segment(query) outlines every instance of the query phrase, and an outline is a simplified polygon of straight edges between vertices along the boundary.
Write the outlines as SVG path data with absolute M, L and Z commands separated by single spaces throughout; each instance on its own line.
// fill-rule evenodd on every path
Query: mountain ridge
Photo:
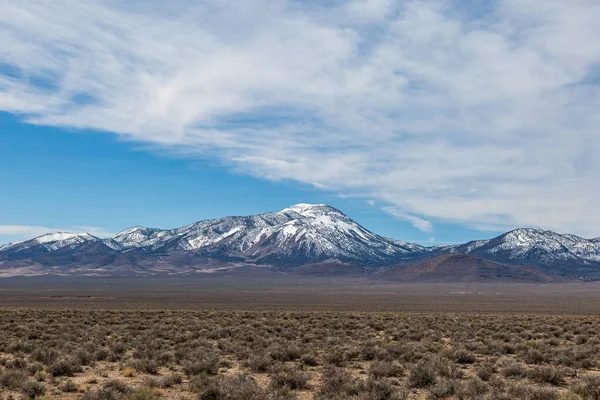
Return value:
M 278 211 L 249 216 L 235 216 L 199 221 L 175 229 L 163 229 L 135 226 L 120 232 L 110 238 L 102 239 L 87 233 L 59 232 L 40 236 L 26 241 L 0 246 L 0 276 L 22 269 L 35 270 L 40 274 L 157 274 L 161 273 L 174 274 L 212 271 L 247 265 L 286 270 L 303 267 L 301 271 L 313 271 L 318 274 L 318 267 L 343 272 L 342 264 L 354 272 L 357 268 L 370 272 L 382 269 L 405 267 L 446 254 L 461 254 L 502 264 L 536 268 L 548 275 L 572 279 L 589 280 L 600 279 L 600 238 L 590 239 L 533 228 L 519 228 L 488 240 L 477 240 L 458 245 L 428 247 L 380 236 L 366 229 L 339 210 L 328 205 L 301 203 Z

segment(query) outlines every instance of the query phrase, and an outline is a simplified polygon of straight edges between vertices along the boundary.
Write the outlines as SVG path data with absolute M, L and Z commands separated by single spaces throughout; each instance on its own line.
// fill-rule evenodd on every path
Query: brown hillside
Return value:
M 411 282 L 527 282 L 536 283 L 552 281 L 553 279 L 538 269 L 516 265 L 509 265 L 461 254 L 446 254 L 405 267 L 397 267 L 387 271 L 380 276 L 388 280 Z

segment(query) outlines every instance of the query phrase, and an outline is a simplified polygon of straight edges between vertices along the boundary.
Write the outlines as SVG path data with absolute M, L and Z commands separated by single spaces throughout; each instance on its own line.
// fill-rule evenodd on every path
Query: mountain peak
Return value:
M 161 232 L 161 230 L 159 229 L 140 226 L 136 226 L 120 232 L 108 240 L 106 244 L 110 247 L 116 250 L 122 250 L 132 248 L 146 244 L 154 234 Z
M 88 233 L 55 232 L 57 233 L 51 233 L 45 234 L 35 238 L 36 239 L 32 239 L 39 244 L 42 244 L 55 242 L 66 241 L 74 239 L 78 239 L 82 241 L 88 241 L 96 239 L 96 238 Z
M 551 236 L 557 235 L 556 233 L 539 229 L 531 228 L 519 228 L 510 231 L 500 236 L 500 238 L 514 242 L 530 242 L 530 241 Z
M 0 246 L 0 250 L 5 251 L 20 251 L 37 247 L 45 249 L 44 251 L 52 251 L 75 245 L 79 245 L 91 242 L 101 241 L 102 240 L 88 233 L 55 232 L 42 235 L 30 240 L 12 243 L 4 246 Z
M 452 251 L 485 258 L 504 263 L 522 263 L 526 265 L 534 265 L 548 269 L 554 268 L 568 274 L 573 273 L 568 270 L 568 263 L 579 268 L 588 268 L 590 264 L 600 262 L 600 247 L 597 241 L 585 239 L 575 235 L 567 234 L 561 234 L 548 230 L 529 228 L 519 228 L 492 239 L 476 241 L 454 247 Z
M 135 233 L 139 233 L 155 231 L 157 229 L 140 226 L 135 226 L 130 228 L 129 228 L 118 233 L 113 237 L 117 237 L 131 234 Z
M 304 216 L 311 217 L 328 213 L 338 213 L 343 215 L 343 213 L 333 207 L 326 204 L 316 204 L 300 203 L 281 210 L 281 212 L 293 211 Z

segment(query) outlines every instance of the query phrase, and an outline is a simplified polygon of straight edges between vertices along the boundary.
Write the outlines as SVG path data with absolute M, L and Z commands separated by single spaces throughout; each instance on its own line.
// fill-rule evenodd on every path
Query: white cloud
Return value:
M 394 207 L 383 207 L 382 210 L 400 220 L 406 221 L 410 222 L 412 226 L 418 229 L 423 232 L 431 232 L 433 229 L 433 224 L 429 221 L 423 219 L 414 215 L 409 214 L 398 209 Z
M 276 0 L 151 2 L 8 0 L 0 16 L 0 110 L 20 114 L 31 123 L 113 132 L 125 139 L 155 144 L 181 156 L 218 158 L 232 168 L 268 179 L 292 179 L 328 190 L 372 198 L 418 220 L 448 220 L 472 226 L 533 226 L 597 236 L 600 222 L 596 199 L 600 196 L 600 112 L 600 4 L 595 0 L 498 0 L 487 14 L 475 15 L 470 10 L 451 8 L 460 2 L 420 1 L 393 2 L 382 0 L 325 3 Z
M 371 206 L 375 206 L 376 204 L 375 200 L 370 199 L 366 201 L 367 204 Z

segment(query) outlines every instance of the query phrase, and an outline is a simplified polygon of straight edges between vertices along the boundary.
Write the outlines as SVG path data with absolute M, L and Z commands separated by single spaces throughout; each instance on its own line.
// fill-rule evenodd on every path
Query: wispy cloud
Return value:
M 414 219 L 411 223 L 427 230 L 431 220 L 449 220 L 469 225 L 538 226 L 597 237 L 600 215 L 597 211 L 600 173 L 600 83 L 600 4 L 595 0 L 528 0 L 497 0 L 486 10 L 474 12 L 456 7 L 454 1 L 391 1 L 303 2 L 280 0 L 145 2 L 19 0 L 5 3 L 0 18 L 0 110 L 19 114 L 31 123 L 114 132 L 124 139 L 154 144 L 184 156 L 217 158 L 230 167 L 268 179 L 292 179 L 337 193 L 354 193 L 387 205 Z
M 433 229 L 433 225 L 430 221 L 426 220 L 414 215 L 409 214 L 394 207 L 383 207 L 382 210 L 400 220 L 406 221 L 410 223 L 414 227 L 418 229 L 423 232 L 431 232 Z

